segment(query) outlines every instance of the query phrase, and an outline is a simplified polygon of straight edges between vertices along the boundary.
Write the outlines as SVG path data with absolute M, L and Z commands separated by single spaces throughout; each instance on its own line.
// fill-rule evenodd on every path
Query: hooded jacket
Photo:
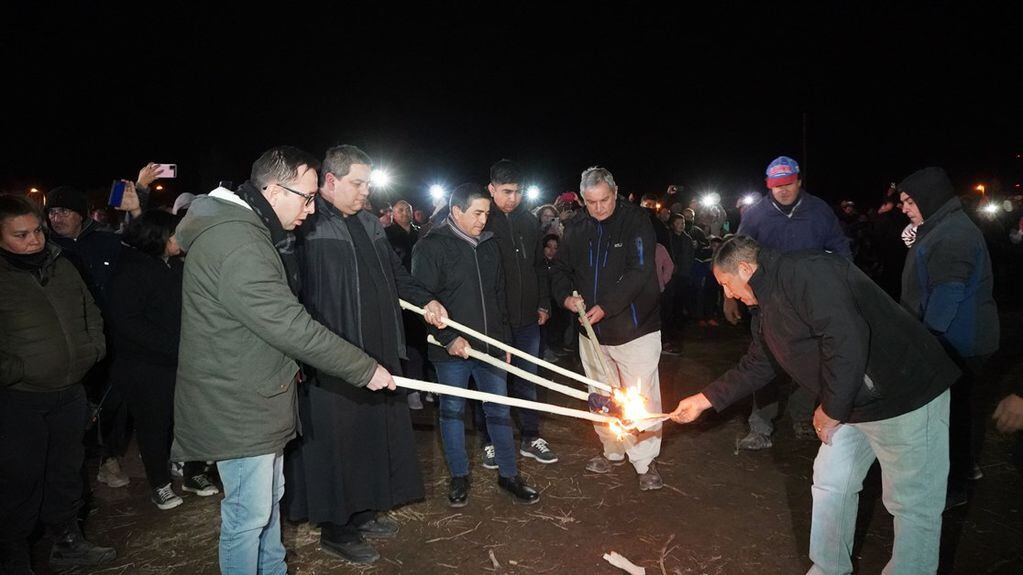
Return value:
M 46 244 L 47 256 L 39 274 L 16 267 L 0 256 L 0 378 L 0 388 L 28 392 L 42 392 L 61 391 L 79 383 L 91 367 L 104 357 L 106 350 L 102 319 L 90 293 L 74 266 L 61 255 L 61 249 L 53 244 Z
M 484 231 L 473 245 L 452 229 L 454 225 L 449 217 L 437 225 L 414 246 L 412 260 L 412 275 L 447 309 L 449 316 L 457 321 L 504 343 L 512 344 L 511 333 L 508 321 L 505 277 L 501 261 L 501 254 L 492 232 Z M 429 333 L 446 346 L 460 336 L 465 338 L 473 348 L 503 358 L 505 352 L 451 328 L 440 330 L 433 326 L 428 326 Z M 458 359 L 436 345 L 429 345 L 428 357 L 432 361 L 453 361 Z
M 709 385 L 703 392 L 718 412 L 737 400 L 770 382 L 782 370 L 818 397 L 825 414 L 841 422 L 856 423 L 888 419 L 913 411 L 942 394 L 961 374 L 934 337 L 851 262 L 835 254 L 815 252 L 782 253 L 762 247 L 758 257 L 758 267 L 748 282 L 759 303 L 751 327 L 754 337 L 749 349 L 737 365 Z
M 538 312 L 541 308 L 548 312 L 550 297 L 548 283 L 538 276 L 536 268 L 537 254 L 540 240 L 538 220 L 520 204 L 510 213 L 506 213 L 494 207 L 484 229 L 493 233 L 494 239 L 500 250 L 506 284 L 507 309 L 510 326 L 514 328 L 537 324 Z
M 760 245 L 785 252 L 801 250 L 823 250 L 838 254 L 850 260 L 852 256 L 849 243 L 833 210 L 822 200 L 801 189 L 795 205 L 787 215 L 774 203 L 772 194 L 768 193 L 744 212 L 737 233 L 755 239 Z
M 916 229 L 916 239 L 906 256 L 902 279 L 901 304 L 915 317 L 921 321 L 961 358 L 989 355 L 998 349 L 1000 328 L 997 307 L 992 295 L 993 281 L 991 261 L 982 233 L 965 213 L 948 176 L 939 168 L 925 168 L 908 177 L 899 186 L 899 190 L 914 200 L 924 220 Z
M 275 453 L 296 435 L 295 384 L 299 360 L 359 387 L 367 385 L 378 365 L 372 359 L 313 319 L 290 290 L 283 264 L 270 238 L 270 231 L 242 199 L 222 187 L 196 199 L 176 231 L 177 242 L 188 252 L 183 275 L 181 336 L 175 398 L 174 460 L 224 460 Z
M 655 234 L 647 211 L 619 198 L 611 216 L 599 222 L 582 209 L 568 220 L 552 271 L 552 292 L 558 306 L 576 289 L 590 308 L 599 304 L 606 316 L 592 328 L 602 345 L 621 345 L 660 329 L 659 291 L 655 268 Z M 575 323 L 580 334 L 584 328 Z

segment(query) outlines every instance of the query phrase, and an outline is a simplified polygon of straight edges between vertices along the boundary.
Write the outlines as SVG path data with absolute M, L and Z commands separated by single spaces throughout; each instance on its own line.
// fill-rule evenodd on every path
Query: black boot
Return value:
M 498 483 L 501 488 L 509 492 L 513 497 L 513 503 L 529 505 L 539 502 L 540 494 L 534 489 L 525 484 L 519 475 L 512 478 L 499 477 Z
M 370 564 L 379 559 L 380 555 L 374 547 L 359 536 L 357 529 L 353 528 L 349 530 L 345 526 L 341 526 L 330 523 L 322 523 L 321 527 L 320 548 L 325 552 L 357 564 Z
M 448 499 L 450 507 L 458 508 L 463 507 L 467 504 L 470 486 L 470 479 L 466 476 L 460 477 L 452 477 L 450 482 Z
M 54 541 L 49 560 L 50 565 L 56 566 L 97 565 L 112 561 L 116 558 L 116 551 L 112 548 L 94 545 L 85 539 L 76 520 L 72 520 L 60 528 L 53 531 Z

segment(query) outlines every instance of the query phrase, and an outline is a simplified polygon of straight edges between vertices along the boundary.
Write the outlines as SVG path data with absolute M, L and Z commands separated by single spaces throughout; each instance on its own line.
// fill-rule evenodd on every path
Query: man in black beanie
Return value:
M 901 304 L 937 336 L 948 353 L 964 373 L 962 377 L 952 388 L 950 419 L 950 467 L 946 509 L 967 503 L 967 480 L 980 478 L 982 474 L 974 461 L 971 437 L 971 389 L 985 362 L 999 346 L 999 322 L 996 305 L 992 295 L 993 280 L 991 262 L 982 233 L 967 216 L 948 176 L 942 168 L 928 167 L 913 173 L 898 185 L 902 210 L 912 221 L 902 236 L 910 248 L 907 255 L 902 278 Z

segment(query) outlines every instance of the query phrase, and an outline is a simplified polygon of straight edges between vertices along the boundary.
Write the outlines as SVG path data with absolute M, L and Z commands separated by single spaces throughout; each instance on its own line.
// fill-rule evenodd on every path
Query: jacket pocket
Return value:
M 298 367 L 292 360 L 286 360 L 283 365 L 274 376 L 259 383 L 256 389 L 259 394 L 266 398 L 271 398 L 289 391 L 294 383 L 295 377 L 298 372 Z

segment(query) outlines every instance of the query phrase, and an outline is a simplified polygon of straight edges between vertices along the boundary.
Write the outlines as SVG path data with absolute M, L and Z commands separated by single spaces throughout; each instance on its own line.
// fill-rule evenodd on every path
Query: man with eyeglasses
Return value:
M 405 392 L 374 393 L 351 385 L 348 379 L 323 371 L 310 373 L 310 382 L 299 390 L 299 414 L 304 434 L 289 447 L 286 459 L 289 515 L 292 520 L 307 520 L 321 527 L 320 545 L 323 550 L 357 564 L 373 563 L 380 555 L 368 539 L 393 538 L 399 527 L 393 519 L 377 513 L 425 497 Z M 328 149 L 322 167 L 316 212 L 299 234 L 302 266 L 302 301 L 310 313 L 336 334 L 351 342 L 393 373 L 401 373 L 401 360 L 407 357 L 399 297 L 427 310 L 426 320 L 439 327 L 448 313 L 409 273 L 390 244 L 377 216 L 366 209 L 370 192 L 371 159 L 356 146 L 344 145 Z
M 359 388 L 394 390 L 394 381 L 384 367 L 314 319 L 298 301 L 301 279 L 292 232 L 315 210 L 318 160 L 301 150 L 283 145 L 265 152 L 253 165 L 251 179 L 233 192 L 221 187 L 193 202 L 175 234 L 180 246 L 188 252 L 184 270 L 181 337 L 175 397 L 175 425 L 172 461 L 216 460 L 226 496 L 221 505 L 220 568 L 224 574 L 286 573 L 285 552 L 280 533 L 279 502 L 284 493 L 283 448 L 296 434 L 296 388 L 301 378 L 297 360 Z

